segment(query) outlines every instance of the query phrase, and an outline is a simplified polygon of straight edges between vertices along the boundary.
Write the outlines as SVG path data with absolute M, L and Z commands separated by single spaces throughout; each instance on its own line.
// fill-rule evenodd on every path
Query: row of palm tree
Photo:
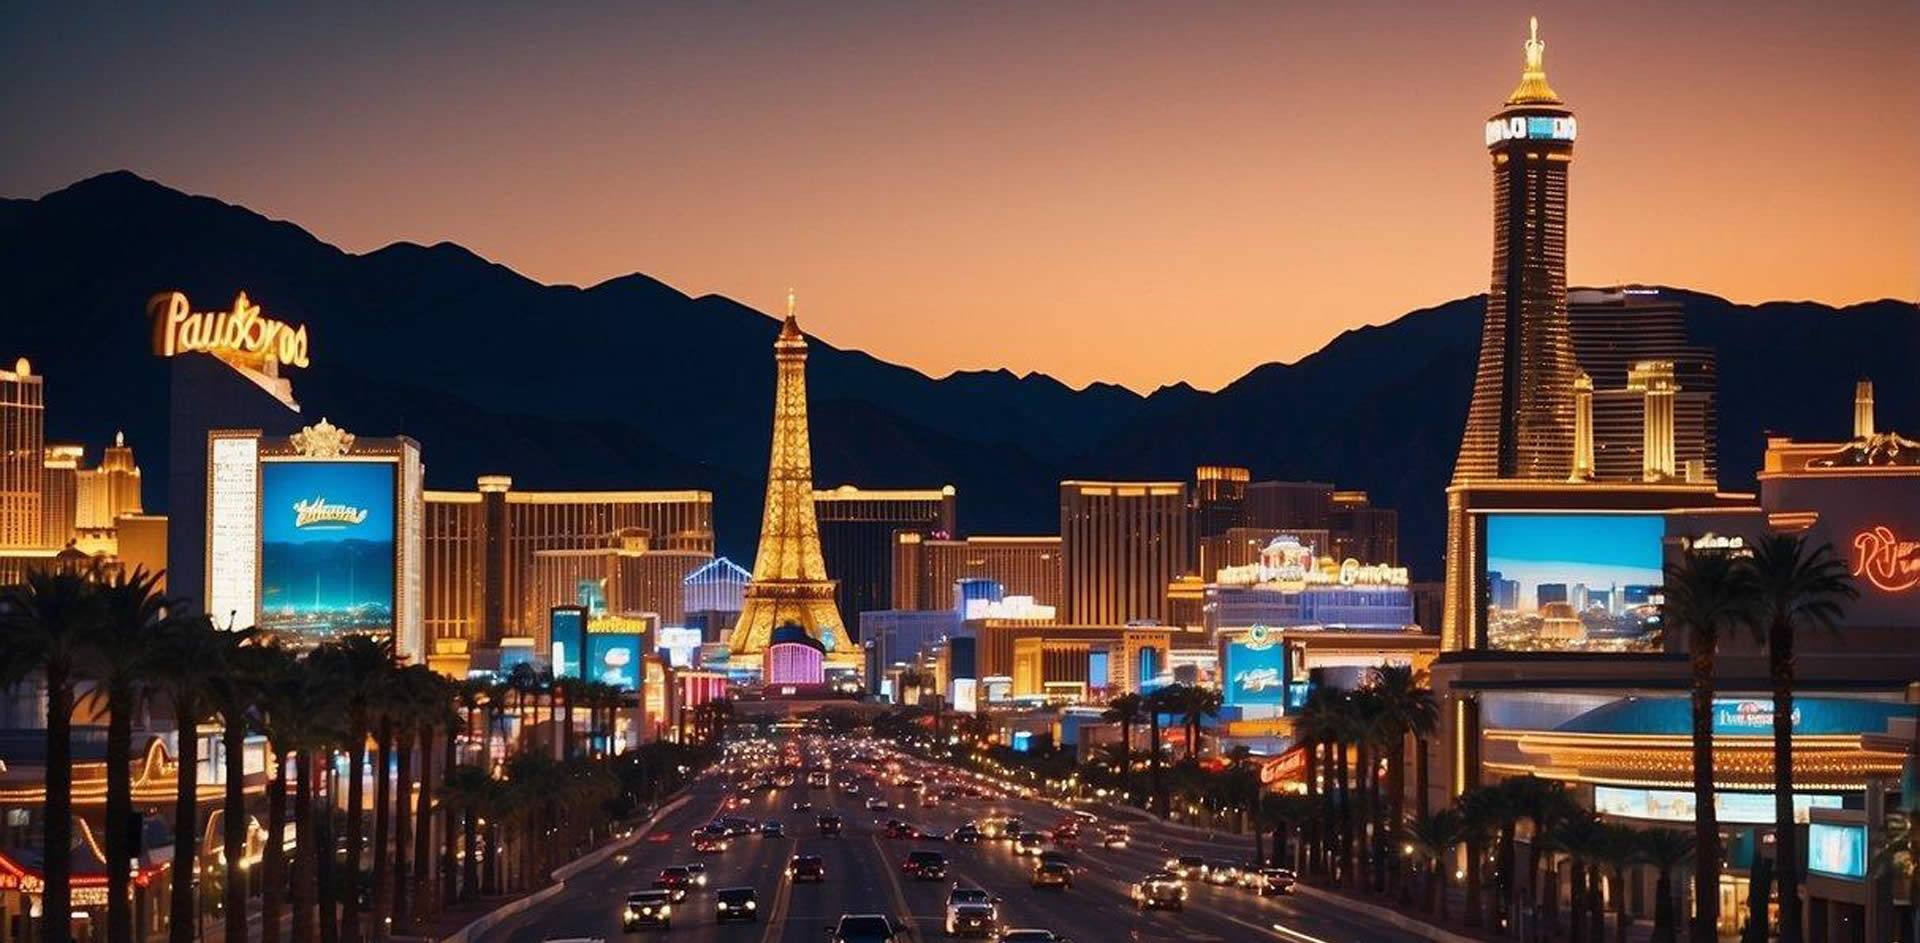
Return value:
M 1170 719 L 1179 723 L 1185 734 L 1185 755 L 1188 760 L 1198 759 L 1202 728 L 1208 718 L 1218 717 L 1223 703 L 1220 690 L 1177 683 L 1158 688 L 1146 694 L 1127 693 L 1111 699 L 1102 719 L 1121 725 L 1123 748 L 1130 753 L 1134 748 L 1134 729 L 1144 722 L 1149 727 L 1149 745 L 1146 752 L 1150 775 L 1150 795 L 1154 812 L 1164 818 L 1170 814 L 1170 797 L 1163 775 L 1164 757 L 1161 740 L 1164 724 Z M 1129 775 L 1121 785 L 1122 790 L 1131 794 L 1132 786 Z M 1123 765 L 1130 772 L 1131 762 Z
M 169 939 L 187 943 L 195 933 L 196 877 L 221 886 L 227 940 L 247 940 L 250 824 L 244 764 L 248 737 L 264 736 L 268 755 L 264 840 L 257 873 L 264 943 L 279 943 L 283 915 L 290 915 L 293 943 L 358 940 L 414 925 L 437 909 L 528 886 L 570 851 L 598 838 L 607 827 L 609 803 L 642 787 L 608 771 L 617 711 L 631 696 L 604 684 L 543 676 L 522 666 L 498 682 L 456 682 L 398 659 L 389 640 L 354 634 L 297 655 L 251 629 L 223 630 L 203 615 L 186 615 L 157 591 L 158 575 L 38 570 L 0 595 L 0 687 L 36 682 L 44 689 L 48 757 L 43 833 L 46 914 L 71 912 L 69 849 L 73 845 L 71 727 L 76 709 L 90 706 L 106 717 L 107 938 L 132 940 L 130 841 L 132 745 L 132 721 L 150 705 L 170 709 L 177 731 Z M 209 859 L 198 849 L 200 731 L 218 728 L 225 783 L 219 851 Z M 535 727 L 544 715 L 548 737 L 504 737 L 509 715 Z M 66 943 L 68 927 L 49 919 L 41 929 L 48 943 Z M 585 742 L 575 735 L 575 710 L 586 711 Z M 435 815 L 441 816 L 443 842 L 431 848 Z M 344 798 L 336 761 L 344 755 Z M 364 796 L 370 766 L 374 796 Z M 291 822 L 292 847 L 282 840 Z

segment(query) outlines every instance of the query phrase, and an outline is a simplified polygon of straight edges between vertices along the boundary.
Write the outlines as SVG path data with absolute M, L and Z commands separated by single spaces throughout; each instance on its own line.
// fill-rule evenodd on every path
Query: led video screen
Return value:
M 390 636 L 394 629 L 395 587 L 395 465 L 386 462 L 301 460 L 265 462 L 261 468 L 261 629 L 300 649 L 356 633 Z
M 1486 645 L 1493 650 L 1643 652 L 1659 650 L 1663 641 L 1659 615 L 1664 519 L 1656 515 L 1559 514 L 1491 514 L 1485 522 L 1485 568 L 1482 575 L 1487 608 Z

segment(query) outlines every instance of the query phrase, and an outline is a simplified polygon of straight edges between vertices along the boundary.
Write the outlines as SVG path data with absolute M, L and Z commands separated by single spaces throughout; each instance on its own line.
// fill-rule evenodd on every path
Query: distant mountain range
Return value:
M 313 367 L 289 372 L 305 411 L 366 435 L 405 434 L 421 440 L 430 488 L 470 488 L 479 473 L 507 473 L 523 488 L 702 488 L 714 491 L 721 551 L 750 563 L 761 508 L 769 437 L 776 319 L 722 296 L 689 297 L 639 273 L 585 288 L 542 285 L 455 245 L 397 243 L 363 255 L 344 253 L 290 223 L 115 171 L 36 199 L 0 200 L 0 264 L 12 311 L 0 329 L 0 359 L 27 355 L 46 378 L 48 439 L 102 445 L 123 427 L 147 475 L 150 507 L 165 500 L 166 370 L 150 352 L 143 304 L 157 290 L 180 289 L 203 308 L 222 308 L 243 289 L 271 315 L 310 325 Z M 1070 477 L 1189 478 L 1196 464 L 1244 464 L 1258 478 L 1330 480 L 1401 511 L 1403 556 L 1418 577 L 1438 576 L 1445 498 L 1475 364 L 1483 296 L 1411 312 L 1383 326 L 1351 330 L 1296 364 L 1262 364 L 1217 393 L 1172 385 L 1145 396 L 1106 383 L 1075 390 L 1045 375 L 978 370 L 937 378 L 814 338 L 808 372 L 816 482 L 881 487 L 956 486 L 963 533 L 1056 533 L 1058 480 Z M 1743 305 L 1681 289 L 1691 338 L 1719 352 L 1721 485 L 1750 489 L 1767 430 L 1832 439 L 1847 434 L 1853 379 L 1875 378 L 1882 426 L 1920 430 L 1920 313 L 1912 302 L 1888 300 L 1838 308 L 1803 301 Z

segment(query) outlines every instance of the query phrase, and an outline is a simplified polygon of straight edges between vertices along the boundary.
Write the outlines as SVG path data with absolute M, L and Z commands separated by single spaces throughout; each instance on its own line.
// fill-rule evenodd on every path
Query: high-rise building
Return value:
M 999 584 L 1003 595 L 1031 597 L 1038 605 L 1059 606 L 1063 599 L 1060 537 L 1053 536 L 976 536 L 963 539 L 944 539 L 903 531 L 894 536 L 892 610 L 925 611 L 952 608 L 956 582 L 981 578 Z
M 1338 560 L 1353 559 L 1369 565 L 1398 566 L 1398 519 L 1396 510 L 1372 506 L 1365 491 L 1335 491 L 1326 526 L 1330 536 L 1329 555 Z
M 1575 118 L 1547 83 L 1536 20 L 1526 45 L 1523 78 L 1502 109 L 1487 122 L 1485 140 L 1492 157 L 1494 185 L 1494 254 L 1479 362 L 1454 480 L 1517 479 L 1564 481 L 1570 476 L 1573 452 L 1575 360 L 1568 328 L 1566 272 L 1567 182 L 1576 130 Z
M 1229 529 L 1245 525 L 1245 506 L 1250 475 L 1247 468 L 1228 466 L 1201 466 L 1196 468 L 1194 487 L 1190 497 L 1193 514 L 1191 533 L 1196 540 L 1222 535 Z
M 730 655 L 744 666 L 759 667 L 775 629 L 787 623 L 797 624 L 825 647 L 828 663 L 857 664 L 860 656 L 845 642 L 845 625 L 836 604 L 836 588 L 825 567 L 814 506 L 805 378 L 807 343 L 797 323 L 790 292 L 787 315 L 774 345 L 777 375 L 766 500 L 752 580 L 746 590 L 741 614 L 729 639 Z
M 862 489 L 848 484 L 831 489 L 814 491 L 813 500 L 821 549 L 826 566 L 837 583 L 836 605 L 852 631 L 852 640 L 864 638 L 859 627 L 860 613 L 890 608 L 893 592 L 893 550 L 897 531 L 940 537 L 951 535 L 955 528 L 955 489 L 951 486 L 926 490 Z
M 126 445 L 123 433 L 116 432 L 114 444 L 105 450 L 99 465 L 92 469 L 80 468 L 78 475 L 78 499 L 76 527 L 82 530 L 115 528 L 118 517 L 143 513 L 141 470 L 135 462 L 132 448 Z
M 42 378 L 34 373 L 28 360 L 20 357 L 11 371 L 0 370 L 0 548 L 43 548 L 47 542 L 43 539 L 44 437 L 44 388 Z
M 543 492 L 515 491 L 510 476 L 481 475 L 473 492 L 426 491 L 424 512 L 425 594 L 425 631 L 438 668 L 459 675 L 474 664 L 473 655 L 499 647 L 501 637 L 536 637 L 546 625 L 548 606 L 534 588 L 534 554 L 544 551 L 606 551 L 641 538 L 649 550 L 676 551 L 710 559 L 713 550 L 712 494 L 704 491 Z
M 63 548 L 75 540 L 81 469 L 84 454 L 84 447 L 79 445 L 47 444 L 44 451 L 44 480 L 42 490 L 42 544 L 50 548 Z
M 1668 390 L 1673 422 L 1674 470 L 1678 473 L 1697 467 L 1705 483 L 1717 479 L 1716 361 L 1711 347 L 1688 344 L 1681 301 L 1654 288 L 1630 286 L 1609 288 L 1574 288 L 1569 290 L 1568 319 L 1574 352 L 1580 369 L 1592 380 L 1593 481 L 1642 481 L 1646 459 L 1643 453 L 1646 392 L 1633 386 L 1630 375 L 1637 364 L 1652 362 L 1672 363 L 1672 389 Z
M 1286 530 L 1324 528 L 1332 506 L 1334 485 L 1326 482 L 1298 481 L 1260 481 L 1247 484 L 1243 516 L 1240 526 Z
M 1138 620 L 1164 621 L 1168 615 L 1168 584 L 1189 572 L 1187 489 L 1184 482 L 1120 482 L 1068 480 L 1060 484 L 1060 515 L 1065 591 L 1060 622 L 1070 624 L 1117 625 Z

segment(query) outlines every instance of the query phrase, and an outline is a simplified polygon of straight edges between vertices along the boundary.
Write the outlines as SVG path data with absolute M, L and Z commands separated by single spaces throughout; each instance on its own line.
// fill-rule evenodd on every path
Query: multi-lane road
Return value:
M 1000 896 L 1003 926 L 1047 928 L 1078 943 L 1272 940 L 1306 943 L 1413 943 L 1420 938 L 1305 897 L 1262 898 L 1246 890 L 1192 883 L 1186 911 L 1136 913 L 1129 896 L 1130 883 L 1174 854 L 1201 854 L 1212 860 L 1248 858 L 1246 843 L 1229 839 L 1213 843 L 1150 825 L 1131 823 L 1135 839 L 1127 849 L 1101 849 L 1091 841 L 1073 853 L 1076 874 L 1070 891 L 1029 889 L 1030 859 L 1017 858 L 1006 841 L 967 845 L 882 838 L 882 822 L 895 817 L 941 831 L 1000 812 L 1046 827 L 1062 819 L 1061 811 L 1040 803 L 1001 799 L 961 799 L 929 808 L 913 807 L 906 789 L 865 784 L 858 795 L 802 785 L 766 792 L 734 793 L 719 776 L 707 776 L 691 788 L 686 802 L 662 816 L 652 827 L 671 840 L 636 842 L 622 861 L 613 858 L 573 876 L 562 892 L 491 930 L 477 943 L 530 943 L 559 938 L 623 938 L 620 914 L 627 892 L 646 888 L 662 867 L 702 860 L 711 871 L 708 884 L 674 907 L 673 928 L 664 935 L 680 943 L 822 943 L 830 925 L 844 913 L 878 913 L 909 922 L 914 941 L 943 940 L 946 893 L 954 883 L 982 887 Z M 787 836 L 736 838 L 725 853 L 698 855 L 690 849 L 689 833 L 721 814 L 782 821 Z M 714 890 L 728 886 L 751 886 L 757 891 L 759 922 L 718 925 L 714 918 Z M 900 863 L 910 851 L 925 847 L 948 855 L 951 870 L 947 880 L 921 882 L 900 873 Z M 794 885 L 785 874 L 788 861 L 795 854 L 819 855 L 825 862 L 827 881 Z M 843 815 L 846 830 L 838 837 L 818 835 L 814 815 L 831 810 Z M 865 800 L 877 794 L 890 802 L 894 811 L 868 811 Z M 723 812 L 723 802 L 737 794 L 749 796 L 749 805 Z M 813 811 L 793 811 L 794 800 L 812 801 Z

